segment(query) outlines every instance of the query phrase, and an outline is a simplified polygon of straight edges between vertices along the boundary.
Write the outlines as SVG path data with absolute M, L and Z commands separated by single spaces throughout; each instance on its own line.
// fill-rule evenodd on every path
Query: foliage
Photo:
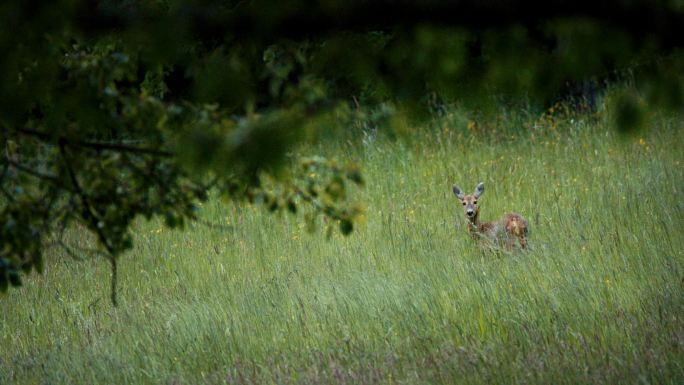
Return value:
M 264 1 L 62 1 L 46 3 L 7 1 L 0 5 L 0 50 L 0 143 L 3 147 L 0 180 L 0 290 L 21 283 L 20 273 L 42 268 L 45 247 L 52 244 L 71 248 L 59 237 L 73 222 L 97 236 L 96 251 L 109 257 L 115 278 L 117 257 L 131 246 L 131 225 L 136 217 L 163 217 L 168 227 L 182 226 L 196 217 L 197 204 L 206 200 L 212 187 L 231 199 L 262 202 L 270 209 L 305 207 L 337 224 L 343 233 L 350 233 L 360 211 L 345 200 L 346 181 L 360 182 L 359 171 L 319 160 L 314 163 L 330 178 L 311 181 L 281 169 L 300 142 L 323 137 L 358 116 L 374 116 L 363 109 L 398 112 L 377 119 L 402 128 L 409 124 L 402 117 L 424 118 L 456 101 L 488 112 L 500 102 L 492 94 L 514 103 L 545 105 L 558 98 L 563 87 L 628 78 L 634 82 L 622 97 L 615 97 L 615 123 L 630 133 L 645 123 L 650 106 L 681 107 L 683 96 L 681 43 L 683 10 L 672 2 L 621 2 L 609 10 L 580 2 L 570 8 L 525 14 L 508 6 L 495 7 L 477 2 L 430 2 L 430 6 L 410 3 L 326 1 L 313 5 L 302 2 L 276 4 Z M 636 30 L 629 23 L 635 13 L 646 16 Z M 574 95 L 582 101 L 594 98 L 594 90 Z M 325 200 L 312 192 L 326 192 Z
M 296 137 L 295 127 L 301 123 L 304 115 L 292 110 L 252 116 L 234 121 L 219 105 L 164 101 L 165 84 L 156 72 L 147 71 L 142 79 L 135 78 L 140 66 L 140 55 L 130 55 L 117 44 L 100 42 L 92 49 L 70 48 L 62 55 L 60 95 L 47 95 L 48 100 L 39 100 L 23 126 L 8 128 L 2 135 L 7 146 L 3 172 L 2 261 L 0 276 L 0 288 L 20 284 L 19 269 L 28 272 L 34 266 L 41 271 L 44 247 L 49 243 L 71 248 L 58 237 L 73 221 L 96 234 L 100 250 L 111 259 L 114 270 L 117 255 L 131 247 L 130 225 L 136 216 L 163 216 L 168 227 L 183 227 L 187 219 L 195 219 L 197 203 L 206 200 L 210 188 L 215 187 L 231 198 L 262 202 L 272 211 L 286 205 L 263 187 L 262 180 L 267 174 L 276 172 Z M 333 174 L 330 184 L 308 181 L 304 187 L 291 180 L 285 199 L 291 211 L 303 203 L 333 220 L 350 223 L 357 213 L 342 201 L 346 179 L 361 183 L 359 171 L 351 166 L 339 167 L 323 159 L 303 160 L 305 170 L 314 169 Z M 330 189 L 332 184 L 336 190 L 323 205 L 310 195 L 318 189 Z

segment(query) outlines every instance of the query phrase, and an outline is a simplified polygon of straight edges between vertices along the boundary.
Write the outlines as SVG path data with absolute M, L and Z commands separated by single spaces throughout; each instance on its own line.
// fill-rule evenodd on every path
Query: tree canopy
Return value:
M 619 1 L 612 3 L 549 1 L 544 7 L 526 8 L 517 2 L 449 1 L 406 2 L 325 0 L 320 2 L 220 1 L 83 1 L 30 2 L 10 0 L 0 4 L 0 127 L 3 155 L 0 159 L 0 291 L 21 284 L 21 274 L 42 269 L 45 250 L 56 245 L 74 253 L 85 252 L 63 242 L 60 234 L 71 225 L 82 226 L 98 239 L 92 251 L 110 259 L 116 279 L 116 257 L 132 246 L 131 223 L 137 217 L 162 217 L 171 228 L 196 219 L 197 203 L 207 199 L 212 188 L 230 199 L 251 201 L 273 211 L 305 212 L 310 221 L 323 215 L 344 234 L 350 234 L 360 210 L 346 199 L 348 184 L 363 184 L 361 172 L 355 165 L 342 165 L 320 157 L 300 157 L 294 150 L 299 142 L 314 140 L 365 115 L 368 110 L 387 102 L 403 117 L 419 119 L 428 115 L 435 104 L 455 101 L 483 109 L 495 94 L 511 101 L 544 105 L 570 93 L 585 101 L 597 86 L 629 76 L 630 83 L 615 100 L 616 126 L 624 130 L 638 129 L 648 107 L 679 110 L 684 102 L 682 46 L 684 35 L 684 6 L 674 1 Z

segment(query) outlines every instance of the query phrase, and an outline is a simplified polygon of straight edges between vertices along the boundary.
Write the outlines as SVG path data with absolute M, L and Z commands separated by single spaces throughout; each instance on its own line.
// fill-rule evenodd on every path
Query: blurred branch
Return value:
M 130 146 L 123 143 L 102 142 L 76 141 L 63 138 L 59 138 L 59 141 L 67 144 L 67 145 L 93 149 L 98 151 L 103 150 L 108 150 L 152 155 L 164 157 L 170 157 L 174 155 L 173 153 L 167 151 L 155 149 L 135 147 Z M 53 139 L 51 135 L 37 130 L 23 128 L 15 130 L 20 133 L 38 138 L 45 141 L 49 141 Z
M 80 186 L 67 156 L 64 142 L 60 142 L 60 151 L 68 174 L 75 191 L 80 200 L 83 207 L 83 217 L 88 220 L 95 231 L 106 250 L 112 255 L 114 251 L 108 243 L 106 237 L 98 225 L 97 216 L 94 212 L 87 196 Z
M 52 245 L 56 245 L 62 248 L 69 256 L 75 260 L 80 261 L 84 260 L 77 252 L 85 253 L 85 254 L 105 256 L 105 257 L 109 258 L 109 255 L 102 251 L 96 249 L 70 245 L 66 243 L 63 239 L 59 239 L 51 243 Z
M 96 233 L 100 241 L 107 251 L 108 257 L 110 261 L 112 270 L 111 293 L 111 299 L 114 306 L 117 306 L 116 288 L 117 278 L 117 267 L 115 251 L 109 244 L 105 235 L 98 223 L 97 217 L 93 210 L 85 193 L 80 187 L 78 181 L 69 161 L 65 148 L 67 143 L 60 139 L 59 146 L 61 155 L 70 178 L 76 193 L 80 198 L 83 209 L 82 213 L 83 217 L 91 223 L 92 228 Z
M 6 159 L 3 163 L 13 166 L 17 170 L 25 173 L 40 179 L 48 180 L 56 184 L 61 184 L 61 182 L 57 176 L 40 172 L 10 159 Z

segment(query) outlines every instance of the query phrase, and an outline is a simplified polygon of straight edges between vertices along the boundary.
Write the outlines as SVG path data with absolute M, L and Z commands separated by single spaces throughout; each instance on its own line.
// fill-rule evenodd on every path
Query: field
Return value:
M 154 221 L 137 223 L 135 249 L 121 258 L 118 308 L 109 302 L 109 264 L 102 258 L 75 260 L 55 249 L 43 276 L 31 275 L 23 288 L 0 297 L 0 384 L 267 384 L 602 383 L 682 384 L 684 375 L 684 120 L 655 117 L 648 128 L 635 136 L 621 137 L 601 118 L 504 116 L 500 119 L 472 124 L 455 112 L 413 130 L 409 136 L 393 140 L 382 137 L 336 141 L 301 148 L 303 154 L 318 154 L 362 165 L 366 188 L 354 190 L 350 198 L 365 205 L 365 220 L 350 236 L 307 233 L 301 217 L 269 214 L 262 208 L 215 199 L 202 206 L 202 218 L 226 228 L 195 224 L 183 231 L 170 231 Z M 500 250 L 469 238 L 461 208 L 450 189 L 455 182 L 470 192 L 480 180 L 487 186 L 480 203 L 482 219 L 490 221 L 511 210 L 530 219 L 530 252 Z

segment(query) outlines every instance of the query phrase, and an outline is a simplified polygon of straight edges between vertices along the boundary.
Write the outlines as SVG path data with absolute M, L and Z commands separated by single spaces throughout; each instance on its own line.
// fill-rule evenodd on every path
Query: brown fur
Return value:
M 471 195 L 466 195 L 456 186 L 454 186 L 454 193 L 461 202 L 463 206 L 465 216 L 468 221 L 468 230 L 473 238 L 480 238 L 484 236 L 497 240 L 501 240 L 502 234 L 507 249 L 511 249 L 517 239 L 523 251 L 527 249 L 527 236 L 529 229 L 529 223 L 524 217 L 516 213 L 507 213 L 499 221 L 483 222 L 479 221 L 479 211 L 478 200 L 484 191 L 484 186 L 481 182 L 476 189 L 475 193 Z
M 528 231 L 529 222 L 519 214 L 515 213 L 507 213 L 502 220 L 502 221 L 509 240 L 513 237 L 517 238 L 522 249 L 526 249 L 527 245 L 526 238 Z

